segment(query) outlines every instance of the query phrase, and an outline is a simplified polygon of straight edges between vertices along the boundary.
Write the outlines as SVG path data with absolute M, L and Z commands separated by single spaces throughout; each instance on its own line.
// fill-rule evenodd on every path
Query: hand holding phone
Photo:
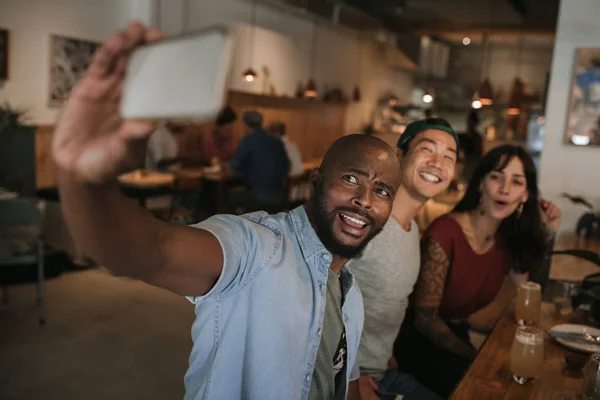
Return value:
M 190 97 L 202 86 L 187 81 L 194 90 L 177 92 L 165 87 L 167 81 L 171 82 L 175 79 L 159 66 L 165 66 L 155 58 L 157 54 L 180 55 L 181 47 L 167 44 L 161 48 L 159 44 L 162 40 L 162 34 L 159 30 L 136 23 L 130 23 L 126 30 L 111 35 L 96 52 L 83 78 L 76 84 L 62 110 L 53 135 L 52 154 L 59 173 L 67 173 L 70 178 L 82 184 L 103 184 L 112 182 L 122 173 L 136 168 L 143 160 L 146 148 L 146 140 L 156 127 L 155 119 L 175 117 L 190 117 L 205 118 L 217 112 L 224 90 L 224 76 L 214 77 L 221 73 L 218 65 L 226 65 L 228 50 L 223 50 L 226 42 L 222 32 L 211 36 L 213 45 L 207 47 L 206 57 L 216 53 L 222 55 L 204 75 L 201 64 L 193 66 L 177 58 L 166 60 L 172 64 L 186 66 L 187 80 L 193 75 L 214 80 L 213 84 L 200 93 L 204 100 Z M 166 105 L 172 100 L 176 103 L 161 111 L 159 106 Z M 136 62 L 127 67 L 134 51 Z M 145 95 L 156 97 L 151 101 L 142 101 Z M 132 71 L 125 82 L 126 68 Z M 187 48 L 197 48 L 186 42 Z M 178 69 L 171 69 L 170 73 L 178 73 Z M 172 54 L 164 49 L 174 49 Z M 148 84 L 148 93 L 143 89 Z M 147 50 L 138 53 L 139 48 Z

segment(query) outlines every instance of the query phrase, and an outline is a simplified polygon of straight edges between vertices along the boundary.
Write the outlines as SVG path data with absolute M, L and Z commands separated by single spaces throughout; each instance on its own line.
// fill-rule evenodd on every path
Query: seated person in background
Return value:
M 555 205 L 538 197 L 536 169 L 531 158 L 521 147 L 503 145 L 487 153 L 475 171 L 464 197 L 451 213 L 435 220 L 424 234 L 421 243 L 421 269 L 414 294 L 414 315 L 407 316 L 399 335 L 395 349 L 401 370 L 411 374 L 442 396 L 448 397 L 463 375 L 477 353 L 469 342 L 467 317 L 491 303 L 499 292 L 507 274 L 515 284 L 529 280 L 545 283 L 548 273 L 546 251 L 551 250 L 554 235 L 560 223 L 561 212 Z
M 394 201 L 391 216 L 380 235 L 370 242 L 361 255 L 350 262 L 350 266 L 363 296 L 365 315 L 365 322 L 359 348 L 358 364 L 361 374 L 359 385 L 362 399 L 375 399 L 378 392 L 404 396 L 404 400 L 426 400 L 441 399 L 435 393 L 418 383 L 413 376 L 388 367 L 388 360 L 392 355 L 395 340 L 401 327 L 413 288 L 418 276 L 420 267 L 419 229 L 414 219 L 424 204 L 447 189 L 454 174 L 458 148 L 458 137 L 447 122 L 439 118 L 431 118 L 410 123 L 397 142 L 397 153 L 400 161 L 401 183 Z M 402 360 L 411 361 L 403 354 L 399 354 Z
M 214 129 L 202 135 L 202 162 L 207 165 L 212 165 L 217 160 L 220 162 L 226 162 L 232 159 L 234 153 L 233 142 L 233 123 L 237 120 L 237 116 L 235 112 L 231 107 L 227 106 L 221 110 L 216 120 Z
M 242 118 L 245 125 L 247 134 L 239 143 L 234 156 L 230 163 L 230 169 L 235 173 L 242 175 L 244 183 L 248 189 L 249 195 L 239 199 L 240 203 L 244 203 L 246 211 L 256 208 L 264 208 L 270 211 L 283 204 L 287 197 L 287 180 L 289 168 L 289 162 L 282 142 L 265 131 L 262 127 L 263 119 L 261 114 L 256 111 L 246 111 Z
M 289 176 L 293 177 L 301 175 L 304 173 L 304 168 L 301 154 L 296 144 L 289 139 L 285 134 L 286 128 L 285 124 L 281 122 L 274 122 L 269 126 L 268 131 L 274 135 L 281 140 L 284 145 L 286 152 L 290 165 Z
M 467 131 L 463 134 L 460 135 L 461 145 L 465 152 L 465 160 L 464 177 L 468 180 L 471 178 L 481 159 L 483 152 L 483 140 L 482 135 L 477 131 L 480 120 L 478 110 L 472 109 L 468 114 L 466 123 L 467 127 Z
M 148 145 L 145 160 L 145 168 L 149 170 L 157 171 L 165 168 L 172 164 L 179 162 L 178 156 L 178 146 L 176 136 L 179 133 L 183 131 L 183 126 L 171 122 L 167 122 L 163 124 L 160 124 L 157 128 L 151 135 L 148 141 Z

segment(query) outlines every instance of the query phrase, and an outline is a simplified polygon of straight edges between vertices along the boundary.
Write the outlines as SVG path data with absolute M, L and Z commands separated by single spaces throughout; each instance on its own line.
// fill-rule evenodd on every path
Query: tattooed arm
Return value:
M 415 326 L 435 344 L 449 351 L 470 359 L 474 358 L 476 354 L 475 350 L 456 336 L 444 321 L 440 318 L 438 310 L 440 305 L 448 272 L 449 262 L 446 254 L 439 242 L 429 237 L 423 244 L 422 250 L 420 275 L 415 288 Z

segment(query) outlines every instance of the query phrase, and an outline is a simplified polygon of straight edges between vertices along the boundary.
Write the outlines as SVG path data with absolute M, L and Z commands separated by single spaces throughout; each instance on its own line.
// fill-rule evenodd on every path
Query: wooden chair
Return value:
M 297 207 L 305 203 L 309 199 L 311 191 L 310 178 L 312 171 L 307 170 L 303 174 L 293 177 L 289 177 L 287 182 L 288 190 L 288 198 L 286 202 L 285 209 L 288 211 Z

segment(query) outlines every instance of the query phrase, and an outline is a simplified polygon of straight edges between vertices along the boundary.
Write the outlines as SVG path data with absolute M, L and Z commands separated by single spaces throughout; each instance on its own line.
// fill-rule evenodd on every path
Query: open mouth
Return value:
M 508 202 L 500 200 L 495 200 L 494 203 L 498 208 L 503 208 L 507 206 L 508 204 Z
M 442 181 L 442 179 L 437 175 L 433 173 L 429 172 L 421 171 L 420 173 L 419 171 L 419 176 L 424 180 L 430 183 L 438 183 Z
M 339 213 L 338 215 L 342 223 L 342 230 L 343 232 L 355 237 L 359 237 L 363 235 L 366 229 L 369 224 L 368 220 L 364 217 L 359 216 L 354 214 L 346 213 Z

